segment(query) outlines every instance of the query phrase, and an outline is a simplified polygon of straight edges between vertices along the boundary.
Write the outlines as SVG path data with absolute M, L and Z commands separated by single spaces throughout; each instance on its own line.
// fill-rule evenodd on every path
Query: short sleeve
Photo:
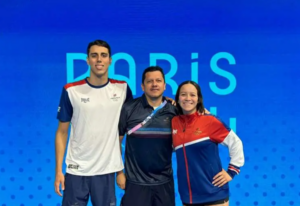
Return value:
M 67 91 L 64 87 L 61 94 L 61 96 L 60 101 L 57 113 L 57 119 L 61 121 L 62 122 L 70 122 L 73 114 L 73 108 Z

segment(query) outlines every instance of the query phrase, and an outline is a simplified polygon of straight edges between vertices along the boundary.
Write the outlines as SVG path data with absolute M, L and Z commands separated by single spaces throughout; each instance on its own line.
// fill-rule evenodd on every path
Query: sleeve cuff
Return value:
M 240 172 L 240 168 L 230 164 L 228 168 L 227 173 L 231 176 L 232 180 L 236 174 L 237 176 Z

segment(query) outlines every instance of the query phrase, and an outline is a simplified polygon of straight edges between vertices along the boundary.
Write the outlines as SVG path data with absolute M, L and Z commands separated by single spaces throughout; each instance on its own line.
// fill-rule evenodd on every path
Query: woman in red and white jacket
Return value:
M 238 136 L 220 120 L 214 115 L 204 113 L 204 108 L 201 90 L 198 84 L 192 81 L 185 81 L 178 88 L 175 99 L 180 115 L 172 118 L 172 129 L 173 145 L 176 151 L 177 163 L 177 172 L 179 192 L 184 205 L 203 206 L 229 205 L 229 191 L 228 182 L 232 180 L 234 176 L 240 172 L 240 167 L 244 165 L 244 156 L 242 143 Z M 227 171 L 223 170 L 219 155 L 218 144 L 229 147 L 230 161 Z

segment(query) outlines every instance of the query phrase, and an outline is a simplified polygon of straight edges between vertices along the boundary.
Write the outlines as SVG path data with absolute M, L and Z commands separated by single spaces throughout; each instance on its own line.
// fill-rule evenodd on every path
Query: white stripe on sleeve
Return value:
M 240 167 L 244 165 L 244 157 L 243 146 L 242 142 L 239 137 L 235 134 L 233 130 L 231 130 L 227 136 L 221 144 L 228 147 L 229 149 L 229 154 L 231 159 L 229 163 L 235 166 Z

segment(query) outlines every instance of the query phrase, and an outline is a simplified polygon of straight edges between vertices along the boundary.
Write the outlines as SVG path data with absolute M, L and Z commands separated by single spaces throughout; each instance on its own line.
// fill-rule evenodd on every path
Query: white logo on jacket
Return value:
M 177 134 L 177 129 L 173 129 L 173 134 Z

